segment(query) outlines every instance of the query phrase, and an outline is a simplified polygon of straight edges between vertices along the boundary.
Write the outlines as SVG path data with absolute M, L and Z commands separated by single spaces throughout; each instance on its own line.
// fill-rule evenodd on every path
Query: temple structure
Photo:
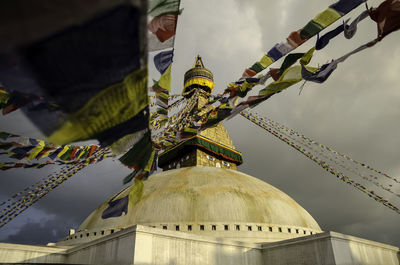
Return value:
M 219 123 L 214 126 L 204 130 L 176 146 L 169 149 L 159 157 L 159 166 L 164 170 L 175 169 L 180 167 L 201 166 L 208 166 L 212 167 L 232 169 L 236 170 L 238 165 L 242 164 L 242 156 L 240 152 L 236 151 L 231 139 L 223 124 Z M 182 94 L 188 99 L 192 98 L 196 103 L 194 108 L 190 111 L 189 115 L 200 115 L 209 109 L 203 107 L 207 104 L 214 86 L 213 75 L 210 70 L 205 68 L 200 56 L 198 56 L 193 67 L 185 73 L 184 80 L 184 88 Z
M 167 149 L 159 158 L 159 165 L 164 171 L 154 175 L 145 181 L 137 181 L 105 201 L 87 217 L 76 231 L 71 229 L 69 234 L 59 242 L 45 246 L 33 246 L 9 244 L 0 244 L 0 262 L 83 264 L 186 264 L 286 264 L 399 264 L 399 248 L 334 232 L 324 232 L 311 215 L 294 200 L 278 189 L 258 179 L 237 171 L 237 167 L 242 163 L 242 154 L 236 150 L 223 124 L 219 123 L 214 126 L 191 136 L 178 144 Z M 194 114 L 203 111 L 214 85 L 212 72 L 204 67 L 202 60 L 198 55 L 193 68 L 185 73 L 183 96 L 196 101 L 195 107 L 191 110 Z

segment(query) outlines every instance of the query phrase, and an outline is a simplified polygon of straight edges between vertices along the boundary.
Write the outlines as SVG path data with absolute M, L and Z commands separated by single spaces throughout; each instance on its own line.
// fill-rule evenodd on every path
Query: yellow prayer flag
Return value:
M 296 66 L 290 67 L 284 71 L 284 73 L 280 76 L 278 80 L 270 84 L 265 88 L 261 90 L 260 89 L 259 95 L 266 96 L 272 95 L 281 91 L 301 81 L 302 79 L 301 71 L 301 67 L 302 66 L 298 65 Z M 314 72 L 318 70 L 318 68 L 310 67 L 306 67 L 306 69 L 312 72 Z
M 81 152 L 76 159 L 77 160 L 79 160 L 83 154 L 85 154 L 87 150 L 91 148 L 90 146 L 87 146 L 83 147 L 83 148 Z
M 65 145 L 67 146 L 64 146 L 63 150 L 60 151 L 57 155 L 57 157 L 60 157 L 64 154 L 69 150 L 69 146 Z
M 32 151 L 28 157 L 28 160 L 32 160 L 36 158 L 35 157 L 45 148 L 45 142 L 41 140 L 40 140 L 38 144 L 39 145 L 35 147 Z
M 315 47 L 313 47 L 305 53 L 300 60 L 300 64 L 305 65 L 306 65 L 310 62 L 312 57 L 313 57 L 313 54 L 315 50 Z
M 313 20 L 315 22 L 325 28 L 337 20 L 341 17 L 340 13 L 339 13 L 335 10 L 331 8 L 329 8 L 327 9 L 316 16 Z
M 158 85 L 163 88 L 169 91 L 170 91 L 171 87 L 171 68 L 172 64 L 170 64 L 166 70 L 161 76 L 158 82 Z
M 140 200 L 143 194 L 144 190 L 144 185 L 142 180 L 136 179 L 135 178 L 134 183 L 131 187 L 129 194 L 129 205 L 130 207 L 134 207 Z
M 0 103 L 7 103 L 10 97 L 9 93 L 6 91 L 2 89 L 0 89 Z
M 144 171 L 150 172 L 151 171 L 151 167 L 152 167 L 155 156 L 155 151 L 153 150 L 152 152 L 149 160 L 144 168 Z
M 145 108 L 149 103 L 147 92 L 147 67 L 143 67 L 126 76 L 123 81 L 112 85 L 104 89 L 92 98 L 78 111 L 70 115 L 68 119 L 61 128 L 52 134 L 49 138 L 50 142 L 58 144 L 63 144 L 79 140 L 89 139 L 95 135 L 107 129 L 111 128 L 132 118 Z
M 266 55 L 264 55 L 259 62 L 260 62 L 261 65 L 265 68 L 272 64 L 274 61 L 273 59 Z

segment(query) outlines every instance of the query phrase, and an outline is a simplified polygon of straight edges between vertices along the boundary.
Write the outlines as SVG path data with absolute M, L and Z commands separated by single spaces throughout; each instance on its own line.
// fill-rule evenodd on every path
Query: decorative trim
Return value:
M 224 159 L 239 165 L 243 162 L 241 153 L 235 150 L 221 144 L 215 142 L 203 136 L 197 135 L 182 142 L 170 149 L 161 154 L 158 161 L 160 167 L 162 167 L 168 163 L 179 155 L 181 155 L 183 150 L 188 147 L 197 147 L 201 150 L 211 153 L 217 157 L 220 157 Z

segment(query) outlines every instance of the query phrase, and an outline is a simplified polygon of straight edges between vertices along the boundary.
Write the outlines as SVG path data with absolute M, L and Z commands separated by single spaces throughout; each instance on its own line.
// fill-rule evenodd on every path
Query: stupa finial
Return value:
M 194 68 L 205 68 L 200 55 L 197 55 L 194 66 Z
M 211 71 L 205 68 L 202 60 L 200 55 L 197 55 L 193 67 L 186 72 L 184 78 L 184 87 L 183 92 L 184 94 L 197 88 L 199 88 L 209 93 L 211 93 L 214 86 L 213 75 Z

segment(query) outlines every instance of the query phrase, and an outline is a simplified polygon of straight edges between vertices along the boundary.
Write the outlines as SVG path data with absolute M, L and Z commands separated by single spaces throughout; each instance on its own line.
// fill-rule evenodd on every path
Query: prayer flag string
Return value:
M 19 160 L 15 162 L 0 162 L 0 170 L 4 170 L 12 168 L 40 168 L 47 165 L 54 164 L 59 164 L 59 165 L 78 162 L 88 158 L 98 149 L 103 149 L 106 154 L 110 156 L 110 150 L 97 145 L 80 146 L 68 145 L 58 146 L 42 140 L 22 136 L 0 131 L 0 148 L 1 150 L 0 155 L 7 155 L 9 159 Z M 41 163 L 31 162 L 34 160 L 48 160 Z
M 106 152 L 103 148 L 95 151 L 91 156 L 84 161 L 74 164 L 66 165 L 57 173 L 51 174 L 45 178 L 34 184 L 15 194 L 10 198 L 0 204 L 0 228 L 4 226 L 47 194 L 88 165 L 100 162 L 106 157 Z
M 400 198 L 400 189 L 398 192 L 391 189 L 395 186 L 400 187 L 400 181 L 388 175 L 365 164 L 352 159 L 349 156 L 341 154 L 331 148 L 317 142 L 305 136 L 300 134 L 295 131 L 284 126 L 272 120 L 258 117 L 257 114 L 252 113 L 252 115 L 257 116 L 259 120 L 267 124 L 281 133 L 299 145 L 305 148 L 310 148 L 314 152 L 318 153 L 319 156 L 323 156 L 324 158 L 329 160 L 334 163 L 338 166 L 351 172 L 359 176 L 365 180 L 372 183 L 377 186 L 395 195 Z M 365 173 L 360 170 L 360 167 L 367 170 L 370 173 Z M 352 164 L 354 166 L 346 165 L 346 160 Z M 371 173 L 376 174 L 378 175 L 371 175 Z M 358 170 L 354 169 L 355 166 Z M 386 180 L 389 179 L 389 182 Z
M 296 144 L 296 142 L 292 140 L 283 132 L 287 132 L 291 135 L 301 135 L 289 129 L 285 130 L 279 130 L 280 127 L 275 124 L 268 119 L 257 117 L 259 116 L 248 111 L 242 111 L 241 115 L 252 122 L 265 130 L 306 156 L 327 171 L 334 175 L 341 180 L 361 191 L 378 202 L 384 205 L 390 209 L 400 214 L 400 209 L 384 198 L 368 188 L 345 175 L 344 173 L 335 168 L 326 161 L 327 159 L 322 159 L 313 154 L 303 146 Z M 387 187 L 375 180 L 373 180 L 368 176 L 364 176 L 363 179 L 367 180 L 387 191 L 399 196 L 398 192 L 393 191 L 394 184 L 390 184 L 390 188 Z M 389 179 L 393 180 L 395 184 L 399 184 L 398 180 L 387 175 L 364 164 L 348 158 L 349 161 L 356 162 L 359 166 L 364 167 L 371 171 L 378 173 Z M 331 148 L 327 149 L 326 146 L 321 146 L 324 150 L 330 150 L 334 154 L 347 159 L 348 156 L 341 155 L 337 152 L 333 152 Z M 318 146 L 317 142 L 311 140 L 310 138 L 304 137 L 305 140 Z M 303 137 L 297 137 L 301 139 Z
M 173 60 L 176 29 L 178 20 L 178 15 L 183 11 L 179 9 L 180 5 L 180 0 L 159 0 L 150 2 L 150 4 L 148 12 L 149 20 L 151 20 L 148 25 L 148 31 L 149 52 L 158 51 L 154 58 L 153 62 L 155 67 L 162 76 L 157 81 L 153 80 L 154 84 L 152 89 L 156 94 L 156 100 L 157 122 L 159 128 L 167 124 L 169 107 L 169 93 L 171 89 L 171 69 Z

